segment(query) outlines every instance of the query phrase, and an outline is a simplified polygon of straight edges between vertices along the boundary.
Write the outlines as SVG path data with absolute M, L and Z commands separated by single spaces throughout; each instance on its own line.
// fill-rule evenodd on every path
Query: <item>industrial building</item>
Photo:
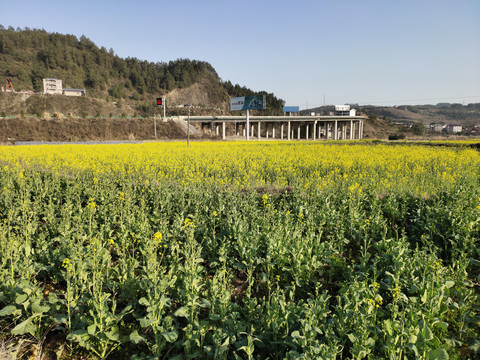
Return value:
M 336 116 L 356 116 L 356 109 L 352 109 L 351 110 L 350 105 L 335 105 L 335 111 L 333 115 Z
M 84 89 L 63 89 L 63 95 L 68 96 L 86 96 L 86 90 Z

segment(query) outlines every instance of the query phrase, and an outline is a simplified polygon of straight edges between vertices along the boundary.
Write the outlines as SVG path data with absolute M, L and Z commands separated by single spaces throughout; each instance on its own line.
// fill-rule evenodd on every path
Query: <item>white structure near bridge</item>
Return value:
M 333 115 L 338 116 L 356 116 L 356 109 L 352 109 L 351 110 L 350 105 L 335 105 L 335 110 Z

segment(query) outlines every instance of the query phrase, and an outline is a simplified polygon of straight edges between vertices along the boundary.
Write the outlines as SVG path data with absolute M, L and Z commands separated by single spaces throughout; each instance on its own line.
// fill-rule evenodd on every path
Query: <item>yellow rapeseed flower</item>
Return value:
M 265 205 L 268 201 L 268 195 L 266 194 L 265 193 L 262 197 L 263 204 Z
M 72 264 L 70 259 L 69 258 L 65 258 L 62 262 L 62 267 L 66 269 L 68 273 L 69 272 L 72 271 L 73 267 L 73 264 Z
M 196 227 L 192 220 L 190 218 L 186 218 L 184 221 L 184 227 L 187 228 L 194 228 Z
M 87 206 L 88 209 L 94 209 L 96 208 L 96 204 L 93 198 L 89 198 Z
M 156 232 L 155 234 L 154 232 L 153 239 L 156 244 L 162 243 L 161 242 L 163 238 L 163 236 L 161 232 Z
M 110 145 L 66 145 L 4 148 L 0 154 L 0 162 L 19 175 L 21 168 L 35 167 L 65 175 L 84 172 L 91 175 L 94 184 L 99 184 L 101 179 L 108 174 L 132 179 L 147 186 L 167 182 L 186 185 L 213 185 L 240 189 L 269 186 L 288 187 L 307 192 L 343 188 L 353 195 L 373 192 L 383 194 L 393 190 L 410 192 L 425 198 L 439 192 L 452 189 L 468 178 L 477 178 L 480 164 L 480 153 L 472 149 L 455 149 L 400 145 L 393 147 L 384 145 L 368 146 L 357 146 L 350 144 L 338 144 L 331 146 L 329 142 L 258 142 L 194 143 L 188 149 L 180 142 Z M 264 194 L 261 201 L 266 205 L 269 201 L 269 194 Z

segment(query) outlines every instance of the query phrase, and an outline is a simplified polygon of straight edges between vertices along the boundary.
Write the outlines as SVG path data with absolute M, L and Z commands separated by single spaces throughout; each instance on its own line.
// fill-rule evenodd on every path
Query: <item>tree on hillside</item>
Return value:
M 264 92 L 255 92 L 245 87 L 229 82 L 223 83 L 214 68 L 208 62 L 186 59 L 171 60 L 167 63 L 161 62 L 154 63 L 129 57 L 125 59 L 118 57 L 112 49 L 100 48 L 84 34 L 79 39 L 73 35 L 64 35 L 57 33 L 49 33 L 42 29 L 17 29 L 0 27 L 0 76 L 11 77 L 17 89 L 42 91 L 43 85 L 42 79 L 46 77 L 54 77 L 62 79 L 65 87 L 85 87 L 90 95 L 104 98 L 107 94 L 117 99 L 123 98 L 144 99 L 178 88 L 184 88 L 208 79 L 210 96 L 222 102 L 226 91 L 229 96 L 241 96 L 257 94 L 265 94 L 269 103 L 267 113 L 280 113 L 283 102 L 272 94 Z

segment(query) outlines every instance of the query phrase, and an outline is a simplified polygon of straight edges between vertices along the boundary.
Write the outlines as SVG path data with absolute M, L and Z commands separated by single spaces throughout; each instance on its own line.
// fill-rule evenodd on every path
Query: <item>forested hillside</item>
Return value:
M 124 59 L 115 55 L 114 50 L 98 46 L 85 36 L 64 35 L 36 29 L 15 29 L 11 27 L 7 29 L 0 24 L 0 79 L 4 85 L 6 77 L 12 79 L 15 90 L 31 90 L 38 92 L 43 90 L 42 79 L 48 77 L 62 79 L 64 87 L 73 88 L 85 88 L 89 97 L 101 98 L 110 101 L 123 100 L 136 107 L 140 113 L 152 113 L 154 105 L 152 99 L 160 95 L 165 95 L 176 89 L 184 89 L 198 83 L 203 83 L 202 91 L 208 92 L 208 104 L 193 104 L 228 109 L 227 105 L 229 96 L 242 96 L 254 94 L 267 94 L 267 109 L 264 114 L 278 114 L 282 112 L 283 101 L 266 92 L 255 92 L 238 84 L 234 85 L 229 81 L 223 82 L 209 62 L 186 59 L 178 59 L 167 62 L 150 62 L 132 57 Z

